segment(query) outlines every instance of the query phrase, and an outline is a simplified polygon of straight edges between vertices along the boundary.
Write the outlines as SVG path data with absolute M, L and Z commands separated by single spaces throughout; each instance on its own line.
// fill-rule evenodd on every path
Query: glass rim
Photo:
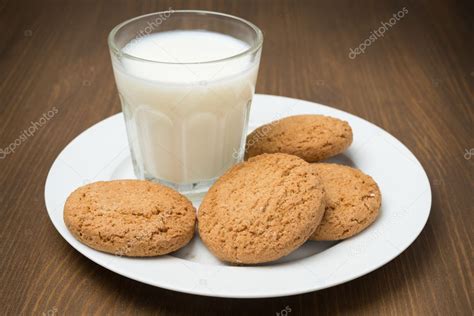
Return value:
M 256 25 L 242 18 L 227 14 L 218 12 L 201 10 L 175 10 L 171 9 L 171 10 L 155 12 L 135 17 L 122 22 L 114 27 L 110 32 L 108 36 L 108 44 L 111 51 L 113 51 L 116 55 L 138 61 L 158 64 L 179 65 L 192 65 L 216 63 L 236 59 L 246 55 L 251 54 L 257 51 L 262 47 L 263 41 L 263 33 Z M 139 19 L 150 16 L 157 15 L 170 14 L 178 13 L 205 15 L 210 15 L 222 17 L 240 22 L 250 27 L 256 33 L 256 42 L 247 49 L 240 53 L 223 58 L 218 59 L 194 62 L 170 62 L 160 61 L 137 57 L 126 53 L 117 47 L 114 38 L 118 31 L 123 27 Z

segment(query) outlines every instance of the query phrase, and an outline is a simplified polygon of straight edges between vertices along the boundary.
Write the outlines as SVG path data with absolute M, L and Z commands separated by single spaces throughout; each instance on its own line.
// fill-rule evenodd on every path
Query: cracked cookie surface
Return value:
M 265 125 L 261 126 L 248 135 L 246 142 L 245 153 L 246 159 L 263 153 L 285 153 L 295 155 L 309 162 L 315 162 L 323 160 L 341 153 L 347 149 L 352 142 L 353 137 L 350 125 L 346 122 L 332 117 L 320 115 L 296 115 L 277 120 Z
M 342 165 L 322 163 L 311 164 L 319 177 L 326 193 L 326 210 L 322 220 L 315 232 L 311 237 L 312 240 L 339 240 L 348 238 L 362 231 L 375 221 L 378 215 L 381 204 L 381 193 L 375 181 L 369 176 L 357 169 Z
M 264 154 L 236 165 L 219 178 L 206 195 L 198 211 L 198 225 L 200 237 L 211 252 L 220 259 L 227 262 L 242 264 L 253 264 L 273 261 L 288 254 L 305 242 L 314 231 L 320 222 L 324 211 L 324 191 L 311 164 L 295 156 L 284 154 Z
M 195 225 L 195 210 L 190 201 L 177 192 L 165 186 L 147 181 L 137 180 L 113 180 L 115 181 L 96 182 L 80 187 L 69 196 L 64 207 L 64 221 L 69 230 L 76 239 L 94 249 L 122 256 L 154 256 L 166 254 L 176 250 L 187 244 L 194 235 Z

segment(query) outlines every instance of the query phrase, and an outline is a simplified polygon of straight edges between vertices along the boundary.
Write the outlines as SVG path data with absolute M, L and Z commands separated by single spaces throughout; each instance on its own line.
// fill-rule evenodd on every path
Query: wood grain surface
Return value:
M 30 314 L 60 315 L 91 314 L 234 315 L 276 315 L 288 306 L 291 310 L 288 315 L 360 314 L 391 315 L 471 315 L 473 308 L 473 280 L 474 158 L 469 152 L 474 146 L 474 1 L 138 1 L 130 0 L 52 1 L 0 0 L 0 218 L 0 313 L 9 315 Z M 225 12 L 251 20 L 264 31 L 265 39 L 257 92 L 299 98 L 324 104 L 350 112 L 377 124 L 402 141 L 418 158 L 426 170 L 432 184 L 433 204 L 428 223 L 416 241 L 396 259 L 375 271 L 354 281 L 321 291 L 296 296 L 254 300 L 220 299 L 182 294 L 138 283 L 104 269 L 75 251 L 57 232 L 48 218 L 43 197 L 45 180 L 50 166 L 63 147 L 82 131 L 99 121 L 121 110 L 112 72 L 106 38 L 112 27 L 130 17 L 170 8 L 176 9 L 201 9 Z M 409 12 L 361 54 L 351 60 L 348 53 L 369 37 L 371 32 L 404 7 Z M 58 112 L 30 136 L 21 138 L 23 131 L 54 108 Z M 3 151 L 13 143 L 14 152 Z

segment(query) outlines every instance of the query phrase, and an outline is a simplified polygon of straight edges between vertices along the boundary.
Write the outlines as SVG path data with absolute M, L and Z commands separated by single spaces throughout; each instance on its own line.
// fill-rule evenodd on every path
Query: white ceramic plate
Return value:
M 426 173 L 416 158 L 402 143 L 380 128 L 360 118 L 342 111 L 315 103 L 278 96 L 256 95 L 253 102 L 249 125 L 251 130 L 262 124 L 283 117 L 296 114 L 325 114 L 348 121 L 353 128 L 354 142 L 346 153 L 332 160 L 359 168 L 374 178 L 380 186 L 383 202 L 380 216 L 375 223 L 357 236 L 338 243 L 310 241 L 290 255 L 274 263 L 261 266 L 231 266 L 221 263 L 208 252 L 197 236 L 188 246 L 173 254 L 155 258 L 126 258 L 96 251 L 78 242 L 68 231 L 63 221 L 63 206 L 68 195 L 76 188 L 90 182 L 123 178 L 134 178 L 129 151 L 123 117 L 121 113 L 105 119 L 80 134 L 60 153 L 51 168 L 45 186 L 45 197 L 48 213 L 55 227 L 67 242 L 88 258 L 106 268 L 129 278 L 152 285 L 181 292 L 218 297 L 253 298 L 283 296 L 315 291 L 349 281 L 373 271 L 393 259 L 408 247 L 420 233 L 428 218 L 431 204 L 431 189 Z

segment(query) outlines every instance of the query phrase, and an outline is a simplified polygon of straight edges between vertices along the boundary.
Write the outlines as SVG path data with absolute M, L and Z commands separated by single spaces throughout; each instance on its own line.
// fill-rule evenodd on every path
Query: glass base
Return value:
M 164 185 L 169 187 L 175 190 L 184 195 L 189 199 L 193 201 L 193 200 L 197 200 L 202 199 L 212 185 L 217 179 L 217 177 L 209 180 L 200 181 L 195 183 L 185 184 L 178 184 L 167 181 L 162 179 L 158 179 L 149 175 L 145 175 L 145 179 L 150 181 Z

